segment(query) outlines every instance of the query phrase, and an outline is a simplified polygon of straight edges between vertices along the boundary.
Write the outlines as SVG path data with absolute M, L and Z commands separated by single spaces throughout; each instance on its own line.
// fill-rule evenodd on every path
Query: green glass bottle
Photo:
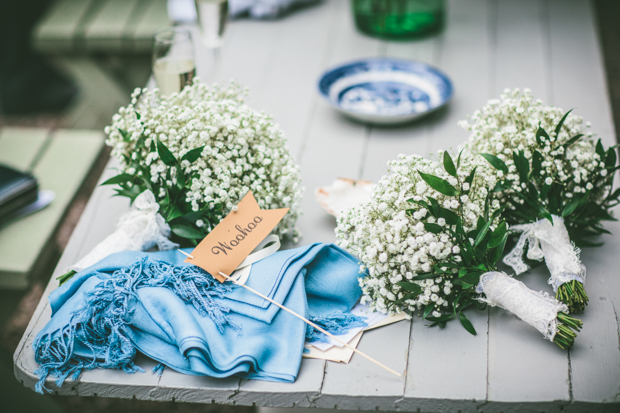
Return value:
M 440 31 L 443 26 L 445 10 L 445 0 L 351 0 L 354 18 L 357 28 L 362 32 L 377 37 L 392 39 L 410 39 L 429 35 Z

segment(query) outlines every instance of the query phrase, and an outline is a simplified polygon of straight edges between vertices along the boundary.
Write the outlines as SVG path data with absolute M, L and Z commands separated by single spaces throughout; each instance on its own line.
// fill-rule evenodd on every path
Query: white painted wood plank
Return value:
M 258 99 L 254 100 L 256 108 L 272 114 L 281 127 L 287 139 L 289 148 L 294 156 L 298 155 L 311 118 L 320 98 L 317 92 L 317 83 L 320 75 L 327 65 L 328 52 L 335 33 L 341 21 L 340 15 L 336 12 L 338 8 L 337 1 L 325 2 L 298 13 L 293 14 L 277 22 L 280 26 L 280 39 L 268 67 L 263 83 L 263 90 Z
M 396 401 L 402 398 L 404 389 L 408 352 L 410 328 L 411 323 L 406 320 L 377 329 L 365 332 L 357 348 L 361 351 L 402 375 L 398 377 L 355 353 L 349 364 L 333 363 L 327 363 L 321 396 L 316 402 L 317 407 L 326 408 L 356 410 L 393 410 Z
M 312 405 L 314 401 L 320 397 L 321 388 L 323 380 L 325 365 L 326 361 L 315 359 L 302 359 L 300 370 L 297 378 L 294 383 L 278 383 L 255 380 L 242 380 L 237 394 L 232 399 L 237 405 L 284 407 L 308 407 Z
M 588 270 L 586 288 L 591 300 L 583 316 L 584 328 L 570 354 L 571 368 L 572 399 L 575 410 L 588 411 L 591 407 L 588 402 L 616 401 L 616 408 L 620 410 L 620 339 L 618 323 L 618 312 L 620 308 L 620 285 L 616 270 L 620 264 L 617 252 L 620 248 L 620 226 L 616 223 L 604 225 L 613 232 L 614 236 L 603 236 L 605 246 L 583 249 L 582 259 Z M 597 36 L 596 22 L 592 3 L 584 0 L 557 1 L 550 0 L 548 6 L 550 25 L 550 39 L 553 99 L 555 104 L 567 110 L 575 106 L 575 113 L 592 123 L 592 130 L 601 137 L 606 146 L 615 144 L 615 134 L 608 96 L 601 51 Z
M 363 163 L 359 178 L 376 182 L 387 173 L 387 161 L 396 159 L 399 154 L 419 154 L 426 155 L 427 141 L 430 137 L 431 130 L 434 124 L 441 121 L 441 116 L 432 115 L 424 119 L 405 125 L 389 127 L 372 127 L 365 151 Z M 388 42 L 384 44 L 385 56 L 399 58 L 422 61 L 437 66 L 442 43 L 445 39 L 445 32 L 436 36 L 413 42 Z M 350 178 L 358 178 L 358 176 L 350 176 Z
M 506 0 L 498 0 L 495 9 L 495 35 L 492 41 L 494 57 L 493 76 L 494 82 L 491 92 L 493 98 L 498 98 L 504 89 L 525 88 L 530 88 L 534 97 L 550 103 L 550 59 L 548 47 L 548 24 L 546 0 L 524 0 L 517 2 Z
M 303 138 L 299 159 L 302 175 L 302 182 L 306 190 L 302 204 L 304 218 L 299 225 L 303 236 L 302 243 L 318 242 L 335 242 L 335 237 L 333 230 L 335 223 L 333 217 L 327 215 L 314 198 L 315 188 L 329 184 L 337 177 L 357 176 L 360 170 L 365 138 L 370 131 L 367 127 L 346 118 L 333 110 L 326 102 L 319 101 L 309 124 L 307 133 Z M 339 25 L 333 39 L 327 47 L 331 47 L 325 69 L 359 58 L 378 56 L 380 49 L 380 42 L 376 39 L 362 35 L 355 29 L 348 2 L 336 1 Z
M 450 411 L 475 412 L 478 406 L 485 402 L 487 394 L 486 375 L 488 315 L 487 311 L 480 311 L 473 309 L 466 313 L 478 334 L 474 336 L 467 332 L 457 320 L 447 323 L 446 328 L 428 327 L 430 323 L 417 316 L 413 317 L 405 394 L 405 398 L 398 403 L 399 409 L 410 411 L 420 410 L 425 411 Z
M 156 389 L 152 392 L 155 400 L 164 401 L 174 401 L 211 404 L 211 403 L 224 404 L 233 404 L 231 397 L 235 395 L 239 386 L 239 377 L 231 377 L 219 379 L 209 377 L 185 375 L 166 368 Z
M 467 313 L 479 334 L 475 337 L 466 332 L 458 321 L 454 321 L 444 330 L 425 327 L 427 323 L 416 317 L 413 321 L 407 385 L 404 399 L 398 403 L 408 410 L 422 409 L 426 411 L 473 411 L 487 396 L 487 313 L 472 310 Z M 412 136 L 412 146 L 415 139 L 415 153 L 425 156 L 441 148 L 455 148 L 467 138 L 467 132 L 457 127 L 457 122 L 485 102 L 490 93 L 489 74 L 491 70 L 491 63 L 488 1 L 453 1 L 447 5 L 447 22 L 440 41 L 440 49 L 430 55 L 436 65 L 451 77 L 455 92 L 453 100 L 447 108 L 421 122 L 419 135 Z M 369 157 L 375 150 L 368 150 Z
M 490 313 L 488 383 L 488 399 L 495 402 L 521 402 L 544 403 L 536 405 L 544 410 L 550 408 L 544 404 L 559 400 L 569 401 L 568 354 L 554 344 L 544 340 L 539 332 L 504 310 L 492 309 Z M 535 0 L 523 2 L 499 1 L 493 9 L 494 30 L 497 34 L 493 45 L 494 67 L 492 97 L 497 98 L 505 88 L 531 88 L 536 97 L 547 100 L 549 93 L 549 67 L 546 48 L 548 25 L 544 3 Z M 531 290 L 553 292 L 546 282 L 549 275 L 545 266 L 541 265 L 529 273 L 519 277 Z

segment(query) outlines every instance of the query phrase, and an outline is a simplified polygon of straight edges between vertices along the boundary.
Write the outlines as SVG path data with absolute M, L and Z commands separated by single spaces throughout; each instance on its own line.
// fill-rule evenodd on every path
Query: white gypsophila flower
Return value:
M 495 186 L 497 179 L 495 173 L 481 157 L 462 156 L 456 178 L 448 174 L 440 163 L 414 155 L 399 155 L 398 159 L 388 163 L 389 173 L 381 179 L 375 188 L 370 200 L 350 209 L 338 218 L 336 233 L 339 245 L 358 257 L 362 263 L 361 270 L 368 270 L 368 275 L 360 280 L 363 293 L 363 301 L 374 310 L 386 313 L 393 313 L 405 310 L 413 311 L 432 302 L 437 311 L 454 301 L 451 279 L 454 274 L 414 282 L 422 288 L 422 293 L 414 299 L 397 302 L 387 293 L 397 294 L 406 293 L 397 283 L 405 279 L 410 280 L 416 275 L 430 272 L 435 264 L 450 260 L 460 262 L 461 249 L 456 245 L 444 218 L 434 219 L 424 207 L 408 200 L 429 202 L 427 196 L 436 199 L 439 205 L 454 212 L 461 217 L 465 232 L 476 228 L 478 218 L 484 210 L 488 189 Z M 444 179 L 454 186 L 466 192 L 466 198 L 449 197 L 431 188 L 421 177 L 418 171 Z M 426 230 L 424 223 L 436 223 L 440 224 L 443 231 L 436 234 Z M 470 188 L 464 189 L 466 179 L 475 166 L 477 170 Z M 499 206 L 490 205 L 491 213 Z
M 287 208 L 291 209 L 274 230 L 277 235 L 291 238 L 296 242 L 299 235 L 295 227 L 303 192 L 299 169 L 286 146 L 286 140 L 271 116 L 252 109 L 244 104 L 246 89 L 233 81 L 227 89 L 216 85 L 209 87 L 195 78 L 193 85 L 185 87 L 181 92 L 166 96 L 160 95 L 158 90 L 137 89 L 132 96 L 131 103 L 114 115 L 111 126 L 105 129 L 108 136 L 106 142 L 112 148 L 112 154 L 118 158 L 125 173 L 134 174 L 137 164 L 148 169 L 154 193 L 160 201 L 164 200 L 170 187 L 178 184 L 176 167 L 165 165 L 156 148 L 157 141 L 163 143 L 179 162 L 187 180 L 184 185 L 184 199 L 177 199 L 177 203 L 186 203 L 190 211 L 212 210 L 220 204 L 222 209 L 209 222 L 197 219 L 195 226 L 208 231 L 234 208 L 250 189 L 262 209 Z M 202 151 L 196 161 L 181 160 L 189 151 L 202 147 Z
M 500 197 L 511 196 L 511 191 L 522 192 L 522 187 L 512 155 L 514 151 L 522 151 L 531 168 L 534 151 L 538 151 L 542 156 L 542 167 L 540 172 L 545 177 L 545 184 L 550 185 L 555 180 L 570 192 L 580 192 L 575 187 L 586 186 L 604 171 L 604 165 L 600 165 L 593 134 L 588 131 L 589 123 L 584 126 L 582 118 L 571 113 L 567 117 L 559 133 L 555 135 L 555 129 L 565 113 L 561 108 L 543 105 L 542 101 L 533 99 L 528 88 L 523 91 L 506 89 L 499 99 L 490 100 L 481 110 L 477 110 L 468 120 L 459 122 L 462 127 L 471 132 L 469 140 L 463 147 L 471 154 L 486 153 L 496 156 L 507 165 L 509 173 L 504 177 L 503 171 L 496 171 L 499 178 L 505 178 L 513 181 L 513 187 L 503 193 Z M 539 127 L 548 132 L 550 138 L 541 146 L 535 137 Z M 581 134 L 585 135 L 567 147 L 563 146 L 573 137 Z M 522 202 L 517 196 L 512 196 L 518 203 Z M 599 198 L 603 196 L 602 192 L 595 197 Z

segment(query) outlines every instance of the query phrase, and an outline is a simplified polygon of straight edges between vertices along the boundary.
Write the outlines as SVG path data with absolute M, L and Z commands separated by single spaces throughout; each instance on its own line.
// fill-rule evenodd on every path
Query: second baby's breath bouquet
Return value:
M 589 300 L 583 286 L 585 279 L 585 268 L 581 263 L 578 249 L 572 242 L 581 245 L 592 245 L 591 237 L 609 232 L 602 227 L 602 221 L 615 220 L 609 209 L 618 204 L 620 190 L 612 191 L 613 177 L 617 169 L 615 148 L 604 149 L 600 139 L 596 141 L 581 118 L 559 108 L 545 105 L 539 100 L 534 100 L 529 91 L 504 90 L 499 100 L 492 100 L 461 125 L 472 133 L 464 149 L 471 154 L 479 153 L 493 165 L 499 182 L 494 189 L 495 197 L 507 206 L 501 216 L 516 230 L 522 233 L 515 249 L 503 261 L 512 266 L 517 274 L 528 269 L 522 257 L 527 242 L 527 258 L 540 261 L 544 259 L 551 273 L 549 281 L 559 299 L 567 304 L 572 312 L 582 311 Z
M 362 301 L 381 312 L 422 311 L 424 318 L 439 326 L 456 317 L 471 334 L 477 333 L 464 312 L 471 307 L 483 307 L 487 304 L 504 308 L 536 328 L 548 339 L 565 348 L 571 346 L 581 325 L 580 321 L 568 316 L 566 305 L 545 294 L 532 291 L 522 283 L 497 270 L 496 263 L 502 256 L 508 233 L 506 223 L 499 218 L 502 208 L 498 200 L 492 200 L 491 191 L 497 181 L 494 172 L 481 157 L 458 156 L 456 164 L 448 153 L 444 151 L 442 164 L 416 156 L 400 155 L 398 159 L 389 163 L 390 172 L 379 181 L 370 200 L 352 208 L 339 217 L 336 231 L 340 246 L 348 250 L 362 261 L 361 270 L 367 270 L 369 275 L 360 280 L 363 292 Z

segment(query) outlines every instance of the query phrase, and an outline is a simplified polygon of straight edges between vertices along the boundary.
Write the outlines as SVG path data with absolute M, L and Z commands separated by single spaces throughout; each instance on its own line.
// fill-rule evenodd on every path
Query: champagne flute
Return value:
M 180 92 L 187 85 L 191 85 L 192 81 L 196 74 L 193 45 L 192 40 L 191 33 L 187 30 L 180 28 L 169 28 L 158 31 L 154 36 L 154 42 L 152 62 L 154 75 L 156 83 L 162 95 L 168 95 Z
M 224 32 L 228 14 L 228 0 L 195 0 L 197 16 L 202 35 L 202 39 L 204 43 L 208 48 L 218 50 L 221 46 L 222 36 Z

